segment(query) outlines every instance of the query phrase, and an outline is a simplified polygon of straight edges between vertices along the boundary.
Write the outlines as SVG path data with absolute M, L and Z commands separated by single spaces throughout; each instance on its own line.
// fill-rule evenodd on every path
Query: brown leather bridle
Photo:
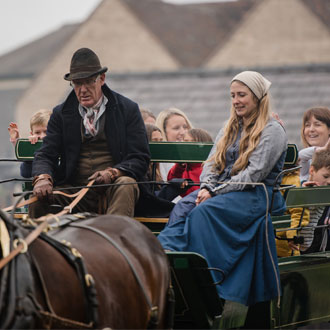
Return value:
M 16 247 L 6 256 L 0 260 L 0 270 L 7 264 L 17 255 L 20 253 L 24 253 L 28 250 L 28 245 L 30 244 L 48 227 L 49 223 L 48 221 L 68 213 L 71 213 L 73 208 L 78 204 L 81 199 L 85 196 L 89 189 L 89 187 L 93 185 L 95 180 L 91 180 L 86 187 L 73 194 L 67 194 L 63 192 L 59 191 L 53 191 L 53 194 L 63 195 L 67 197 L 74 198 L 70 204 L 63 208 L 63 210 L 56 214 L 49 214 L 45 216 L 38 218 L 38 222 L 41 222 L 28 236 L 23 239 L 19 239 L 16 243 Z M 36 196 L 32 196 L 29 200 L 24 201 L 15 206 L 20 207 L 34 203 L 38 200 Z M 12 205 L 2 210 L 7 212 L 12 210 L 14 206 Z

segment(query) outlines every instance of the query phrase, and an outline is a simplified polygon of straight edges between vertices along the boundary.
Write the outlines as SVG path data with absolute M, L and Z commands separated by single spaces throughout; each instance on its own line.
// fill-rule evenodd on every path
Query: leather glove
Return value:
M 53 181 L 51 176 L 47 174 L 41 174 L 41 175 L 34 177 L 32 184 L 34 188 L 33 189 L 33 194 L 39 199 L 45 199 L 52 195 L 53 185 Z
M 95 180 L 95 184 L 109 184 L 115 181 L 121 174 L 120 170 L 113 168 L 110 167 L 104 170 L 95 172 L 93 175 L 88 178 L 88 180 Z
M 190 179 L 179 178 L 176 178 L 169 180 L 168 183 L 177 189 L 180 194 L 185 192 L 189 188 L 189 183 L 193 183 L 194 182 Z

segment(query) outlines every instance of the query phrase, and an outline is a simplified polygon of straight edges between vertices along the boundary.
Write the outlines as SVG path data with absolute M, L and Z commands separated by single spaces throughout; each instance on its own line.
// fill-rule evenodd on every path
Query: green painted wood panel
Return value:
M 286 202 L 288 208 L 297 207 L 325 206 L 330 205 L 330 186 L 322 186 L 320 187 L 305 187 L 293 188 L 289 190 L 287 195 Z

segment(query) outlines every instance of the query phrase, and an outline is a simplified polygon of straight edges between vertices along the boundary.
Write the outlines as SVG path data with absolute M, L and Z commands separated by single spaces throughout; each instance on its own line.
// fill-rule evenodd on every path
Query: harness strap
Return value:
M 47 221 L 45 221 L 42 223 L 23 240 L 20 240 L 19 243 L 15 249 L 11 251 L 8 255 L 0 260 L 0 270 L 24 249 L 25 250 L 30 243 L 33 242 L 48 225 Z
M 41 271 L 38 263 L 34 256 L 31 254 L 30 256 L 33 264 L 38 275 L 41 286 L 45 301 L 47 307 L 49 311 L 53 314 L 55 314 L 51 304 L 45 282 Z
M 73 209 L 85 195 L 88 191 L 90 186 L 91 186 L 94 184 L 95 180 L 91 180 L 86 187 L 81 189 L 78 194 L 73 201 L 60 212 L 55 215 L 60 216 L 65 214 L 70 213 L 71 213 Z M 63 193 L 61 192 L 61 194 L 65 194 Z
M 49 224 L 47 220 L 57 216 L 63 215 L 67 213 L 71 213 L 72 210 L 84 196 L 88 192 L 89 188 L 94 182 L 96 180 L 91 180 L 86 188 L 81 189 L 75 199 L 67 206 L 60 212 L 54 215 L 47 215 L 39 218 L 39 220 L 43 220 L 43 222 L 23 240 L 22 238 L 17 241 L 17 245 L 7 256 L 0 260 L 0 270 L 18 254 L 26 252 L 28 245 L 34 241 Z M 38 199 L 36 199 L 32 202 L 34 202 Z M 37 197 L 33 197 L 33 199 Z
M 31 197 L 30 199 L 23 201 L 16 205 L 16 207 L 20 207 L 31 204 L 37 201 L 37 197 L 35 196 Z M 3 209 L 3 211 L 8 212 L 12 210 L 14 206 L 15 205 L 10 205 L 12 206 L 9 206 Z M 55 193 L 55 192 L 56 191 L 52 192 Z
M 55 238 L 43 233 L 39 237 L 46 242 L 62 255 L 65 259 L 73 268 L 75 270 L 82 287 L 84 293 L 85 301 L 85 316 L 88 321 L 88 324 L 92 323 L 95 328 L 99 324 L 98 305 L 97 294 L 93 277 L 89 274 L 87 270 L 82 256 L 78 250 L 71 247 L 71 245 L 64 242 L 60 242 Z
M 101 236 L 104 238 L 120 252 L 127 262 L 144 296 L 149 308 L 153 325 L 157 324 L 158 318 L 158 307 L 153 305 L 139 276 L 135 268 L 127 255 L 119 245 L 110 237 L 106 234 L 100 230 L 86 225 L 83 225 L 75 223 L 71 223 L 70 226 L 85 229 L 92 231 Z
M 88 183 L 89 184 L 77 192 L 73 194 L 68 194 L 61 191 L 56 190 L 52 192 L 55 195 L 62 195 L 71 198 L 79 197 L 82 194 L 84 196 L 88 190 L 91 185 L 96 181 L 94 180 L 92 180 Z M 35 196 L 33 196 L 26 200 L 21 202 L 15 207 L 22 207 L 33 203 L 37 201 L 39 199 Z M 7 212 L 11 211 L 14 206 L 15 205 L 11 205 L 11 206 L 4 208 L 3 211 Z M 80 201 L 82 197 L 76 202 L 72 208 Z M 72 204 L 68 205 L 71 206 L 71 205 Z
M 94 326 L 92 322 L 88 324 L 61 317 L 55 314 L 50 313 L 46 311 L 39 311 L 42 317 L 43 325 L 46 329 L 52 329 L 50 328 L 59 329 L 67 328 L 74 329 L 90 329 L 94 328 Z

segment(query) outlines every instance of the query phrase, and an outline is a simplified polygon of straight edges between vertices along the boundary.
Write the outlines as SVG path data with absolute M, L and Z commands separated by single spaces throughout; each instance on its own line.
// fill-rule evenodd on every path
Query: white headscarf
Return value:
M 235 76 L 232 80 L 231 83 L 236 80 L 241 82 L 248 86 L 258 99 L 259 100 L 261 100 L 267 93 L 271 85 L 271 82 L 265 78 L 259 73 L 254 71 L 243 71 Z

